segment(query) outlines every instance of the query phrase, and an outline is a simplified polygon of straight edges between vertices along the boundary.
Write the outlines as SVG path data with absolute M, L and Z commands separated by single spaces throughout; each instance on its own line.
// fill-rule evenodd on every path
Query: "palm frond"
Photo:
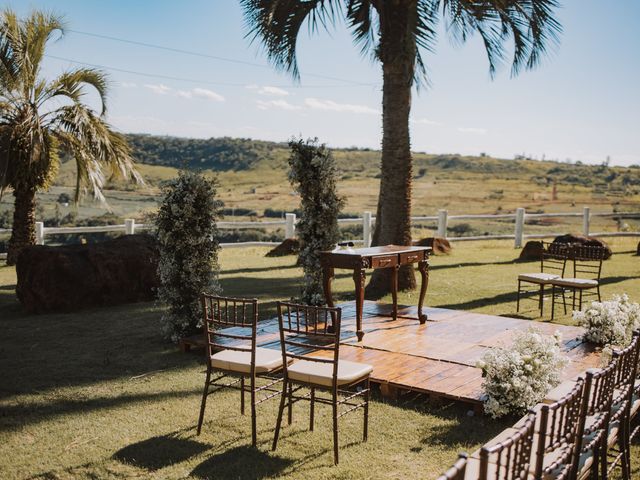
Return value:
M 47 101 L 57 97 L 67 97 L 76 103 L 80 102 L 84 94 L 86 93 L 84 87 L 88 85 L 94 88 L 97 92 L 100 98 L 101 104 L 101 114 L 103 117 L 106 113 L 106 105 L 108 89 L 108 82 L 106 74 L 102 71 L 90 68 L 81 68 L 71 71 L 65 72 L 49 83 L 40 91 L 36 91 L 36 100 L 39 106 L 43 104 Z

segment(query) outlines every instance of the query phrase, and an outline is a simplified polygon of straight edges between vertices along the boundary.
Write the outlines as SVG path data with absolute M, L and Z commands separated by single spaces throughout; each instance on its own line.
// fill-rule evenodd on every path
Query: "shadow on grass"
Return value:
M 247 446 L 243 446 L 234 448 L 213 456 L 196 466 L 190 475 L 196 478 L 203 479 L 222 478 L 245 479 L 259 479 L 277 476 L 293 464 L 293 460 L 283 458 L 275 455 L 271 455 L 257 449 Z
M 172 435 L 164 435 L 147 439 L 127 446 L 116 452 L 112 457 L 123 463 L 153 471 L 178 463 L 185 461 L 203 452 L 209 448 L 208 445 L 193 440 L 180 438 Z
M 265 272 L 273 270 L 282 270 L 300 268 L 296 263 L 289 265 L 280 265 L 276 267 L 271 267 L 267 266 L 261 267 L 252 267 L 233 269 L 225 269 L 221 271 L 221 275 L 230 275 L 244 273 L 256 273 Z

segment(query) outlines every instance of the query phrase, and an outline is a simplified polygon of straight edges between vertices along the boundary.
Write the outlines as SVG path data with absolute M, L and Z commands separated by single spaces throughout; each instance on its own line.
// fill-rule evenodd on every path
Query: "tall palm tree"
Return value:
M 312 32 L 329 27 L 340 17 L 344 18 L 363 54 L 368 54 L 381 63 L 383 82 L 383 128 L 380 188 L 373 245 L 396 244 L 411 245 L 411 226 L 412 164 L 409 127 L 412 87 L 428 81 L 422 52 L 432 52 L 436 41 L 437 25 L 441 18 L 447 23 L 447 31 L 462 43 L 475 33 L 481 36 L 487 53 L 491 75 L 506 56 L 507 42 L 512 39 L 512 74 L 536 66 L 550 44 L 557 42 L 561 27 L 553 15 L 558 5 L 557 0 L 241 0 L 250 36 L 261 41 L 271 62 L 278 68 L 290 73 L 296 79 L 300 78 L 296 57 L 297 38 L 302 27 L 307 21 Z M 368 293 L 376 295 L 388 291 L 388 270 L 376 270 L 367 289 Z M 399 284 L 402 289 L 415 288 L 413 269 L 406 268 L 400 271 Z
M 36 10 L 24 19 L 20 19 L 11 9 L 4 9 L 0 15 L 0 194 L 12 187 L 15 203 L 12 232 L 8 247 L 7 264 L 15 264 L 19 253 L 26 245 L 35 243 L 35 195 L 38 190 L 47 187 L 55 176 L 59 166 L 59 150 L 67 152 L 75 159 L 77 169 L 76 200 L 89 186 L 97 199 L 104 200 L 101 191 L 105 178 L 105 168 L 113 175 L 142 181 L 133 166 L 130 150 L 123 136 L 113 131 L 105 120 L 108 81 L 105 74 L 98 70 L 83 68 L 66 71 L 50 81 L 41 77 L 41 65 L 47 43 L 58 33 L 63 34 L 63 23 L 60 17 Z M 94 88 L 99 98 L 100 112 L 96 112 L 83 102 L 89 88 Z

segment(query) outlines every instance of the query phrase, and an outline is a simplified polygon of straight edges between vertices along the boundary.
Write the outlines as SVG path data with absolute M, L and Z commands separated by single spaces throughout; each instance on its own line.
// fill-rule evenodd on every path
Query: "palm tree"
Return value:
M 412 158 L 410 148 L 409 118 L 411 105 L 412 86 L 427 82 L 422 52 L 432 52 L 436 41 L 437 25 L 441 17 L 447 22 L 447 31 L 462 43 L 475 33 L 481 35 L 488 57 L 490 71 L 493 75 L 498 64 L 505 59 L 508 40 L 513 39 L 512 75 L 536 66 L 550 44 L 557 42 L 561 27 L 553 14 L 559 3 L 555 0 L 241 0 L 250 37 L 261 41 L 271 62 L 278 68 L 291 74 L 295 79 L 299 78 L 296 56 L 297 37 L 303 24 L 308 21 L 311 32 L 331 26 L 340 16 L 344 18 L 363 54 L 368 54 L 381 63 L 383 82 L 383 130 L 380 186 L 373 245 L 395 244 L 411 245 Z M 389 290 L 388 270 L 376 270 L 367 288 L 368 294 L 379 295 Z M 400 271 L 399 284 L 402 289 L 415 288 L 413 269 L 407 268 Z
M 57 32 L 64 33 L 61 17 L 35 10 L 26 19 L 20 19 L 10 8 L 0 12 L 0 194 L 12 187 L 15 200 L 12 232 L 8 247 L 7 264 L 15 264 L 19 253 L 25 246 L 35 243 L 35 194 L 40 189 L 47 188 L 57 173 L 59 162 L 59 151 L 68 152 L 75 159 L 77 170 L 76 201 L 89 186 L 98 200 L 104 200 L 101 191 L 105 178 L 104 166 L 108 168 L 111 175 L 142 180 L 134 169 L 129 148 L 123 136 L 113 131 L 105 120 L 107 89 L 107 78 L 101 71 L 83 68 L 67 71 L 50 81 L 41 77 L 41 65 L 47 43 Z M 87 87 L 94 88 L 99 98 L 100 114 L 82 102 L 88 92 Z

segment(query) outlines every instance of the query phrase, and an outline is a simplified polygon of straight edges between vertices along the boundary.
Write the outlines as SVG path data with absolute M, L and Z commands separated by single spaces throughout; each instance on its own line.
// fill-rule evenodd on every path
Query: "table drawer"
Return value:
M 372 265 L 371 263 L 372 268 L 383 268 L 396 266 L 398 263 L 398 257 L 397 253 L 392 255 L 378 256 L 372 258 Z
M 419 251 L 415 252 L 411 252 L 401 253 L 400 256 L 400 263 L 404 265 L 405 264 L 407 264 L 417 262 L 424 259 L 424 252 L 422 251 Z

